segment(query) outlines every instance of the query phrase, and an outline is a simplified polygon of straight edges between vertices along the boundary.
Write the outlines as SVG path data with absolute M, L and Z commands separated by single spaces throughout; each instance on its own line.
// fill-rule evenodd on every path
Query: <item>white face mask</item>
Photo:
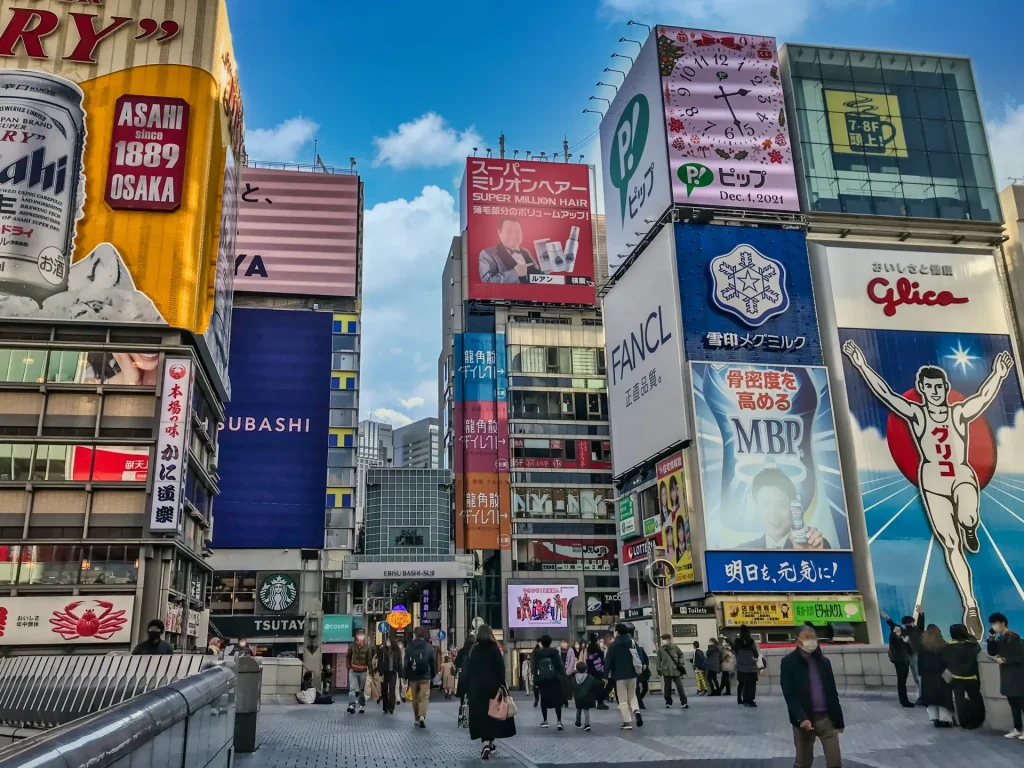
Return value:
M 812 639 L 802 640 L 801 639 L 800 644 L 803 650 L 808 653 L 813 653 L 818 647 L 818 640 L 815 638 Z

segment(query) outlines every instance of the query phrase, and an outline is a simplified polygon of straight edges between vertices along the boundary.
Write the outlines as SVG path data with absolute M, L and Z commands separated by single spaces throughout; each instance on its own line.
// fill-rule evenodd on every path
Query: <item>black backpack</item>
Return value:
M 424 647 L 424 644 L 414 644 L 408 648 L 407 653 L 410 670 L 411 674 L 429 674 L 431 663 L 433 659 L 433 652 L 430 646 Z
M 553 661 L 550 656 L 542 656 L 538 662 L 538 667 L 537 678 L 538 682 L 550 682 L 558 679 L 558 675 Z

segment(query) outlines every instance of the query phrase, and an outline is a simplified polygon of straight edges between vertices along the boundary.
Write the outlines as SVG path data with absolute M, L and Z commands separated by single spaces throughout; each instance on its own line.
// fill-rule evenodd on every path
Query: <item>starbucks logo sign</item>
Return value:
M 277 573 L 267 575 L 262 581 L 259 588 L 259 599 L 264 608 L 273 612 L 283 612 L 292 606 L 296 601 L 297 591 L 293 578 L 287 574 Z

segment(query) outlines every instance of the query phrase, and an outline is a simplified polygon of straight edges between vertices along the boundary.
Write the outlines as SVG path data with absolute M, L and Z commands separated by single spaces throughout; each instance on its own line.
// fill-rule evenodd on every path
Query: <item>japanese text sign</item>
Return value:
M 792 592 L 857 592 L 852 552 L 781 551 L 737 552 L 707 551 L 705 557 L 707 589 L 712 592 L 762 592 L 769 593 Z
M 177 531 L 182 520 L 183 495 L 185 474 L 188 463 L 188 449 L 191 417 L 191 395 L 193 376 L 193 361 L 189 358 L 169 357 L 165 360 L 162 392 L 160 403 L 159 429 L 155 461 L 156 468 L 151 505 L 149 529 L 154 532 L 172 533 Z

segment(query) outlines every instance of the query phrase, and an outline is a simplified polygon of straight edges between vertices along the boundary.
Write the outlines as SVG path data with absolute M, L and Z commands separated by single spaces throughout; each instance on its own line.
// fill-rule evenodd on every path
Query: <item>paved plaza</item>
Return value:
M 617 710 L 592 712 L 592 733 L 575 730 L 573 709 L 563 716 L 565 732 L 549 729 L 539 729 L 540 714 L 525 693 L 514 694 L 520 708 L 515 739 L 501 741 L 489 764 L 509 768 L 539 768 L 638 763 L 650 768 L 681 764 L 695 768 L 790 768 L 793 756 L 792 735 L 781 697 L 760 697 L 758 709 L 740 708 L 732 697 L 691 699 L 690 710 L 666 709 L 658 695 L 648 696 L 643 728 L 621 733 Z M 413 728 L 411 706 L 403 703 L 392 717 L 371 706 L 363 716 L 346 714 L 344 696 L 334 706 L 265 706 L 259 717 L 261 746 L 255 754 L 236 757 L 238 768 L 375 768 L 392 764 L 431 768 L 461 768 L 486 765 L 479 758 L 480 744 L 469 740 L 468 731 L 456 728 L 457 708 L 456 702 L 432 701 L 426 730 Z M 1024 742 L 1006 740 L 993 731 L 938 730 L 929 723 L 923 708 L 902 709 L 894 696 L 848 695 L 842 699 L 848 725 L 842 740 L 845 768 L 891 768 L 898 763 L 950 768 L 984 764 L 1024 765 Z M 818 747 L 815 765 L 825 767 Z

